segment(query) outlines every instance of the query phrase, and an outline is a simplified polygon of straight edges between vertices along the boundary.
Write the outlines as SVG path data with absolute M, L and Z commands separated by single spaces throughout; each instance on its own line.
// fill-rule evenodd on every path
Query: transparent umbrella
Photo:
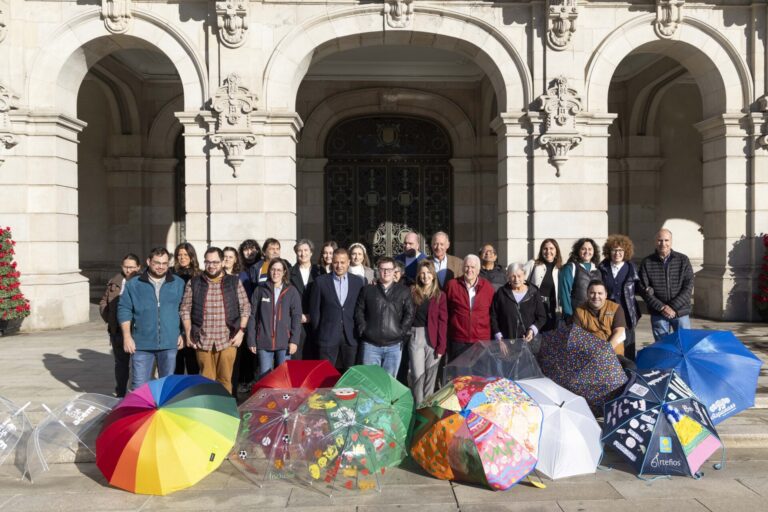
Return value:
M 532 378 L 540 378 L 544 376 L 529 343 L 521 339 L 503 339 L 501 340 L 490 340 L 477 342 L 459 356 L 446 365 L 443 374 L 443 382 L 445 386 L 454 379 L 463 376 L 494 377 L 501 377 L 513 380 L 518 380 Z
M 48 411 L 47 415 L 33 430 L 27 443 L 25 473 L 32 483 L 50 469 L 49 464 L 72 459 L 81 446 L 95 455 L 95 440 L 105 417 L 120 401 L 116 398 L 100 394 L 86 393 L 77 396 L 53 409 L 43 404 L 43 408 Z
M 30 402 L 21 407 L 16 406 L 13 402 L 4 398 L 0 397 L 0 465 L 4 463 L 8 457 L 15 453 L 16 449 L 24 435 L 31 430 L 31 425 L 24 411 L 29 406 Z

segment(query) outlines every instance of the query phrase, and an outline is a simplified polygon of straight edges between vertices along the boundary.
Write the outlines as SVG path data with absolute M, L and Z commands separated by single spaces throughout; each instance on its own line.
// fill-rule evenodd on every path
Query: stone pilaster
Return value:
M 533 209 L 530 204 L 529 179 L 532 169 L 532 163 L 529 158 L 532 152 L 532 141 L 528 114 L 521 112 L 509 112 L 502 114 L 491 122 L 491 128 L 497 134 L 498 162 L 497 166 L 498 188 L 498 252 L 500 261 L 509 261 L 521 259 L 530 254 L 531 213 Z
M 33 114 L 18 109 L 11 116 L 17 143 L 7 157 L 1 170 L 3 183 L 0 189 L 0 215 L 3 225 L 12 226 L 16 243 L 18 268 L 22 273 L 22 289 L 31 304 L 33 314 L 23 323 L 24 330 L 55 328 L 86 322 L 89 317 L 89 289 L 87 279 L 81 275 L 79 267 L 78 224 L 78 188 L 77 149 L 78 135 L 86 125 L 82 122 L 66 115 L 51 113 Z
M 704 266 L 696 275 L 694 313 L 699 316 L 721 320 L 749 320 L 752 304 L 751 299 L 754 255 L 754 241 L 749 214 L 749 174 L 746 168 L 745 151 L 750 151 L 751 144 L 743 125 L 745 119 L 743 114 L 735 113 L 716 116 L 698 123 L 695 127 L 702 133 L 703 151 Z

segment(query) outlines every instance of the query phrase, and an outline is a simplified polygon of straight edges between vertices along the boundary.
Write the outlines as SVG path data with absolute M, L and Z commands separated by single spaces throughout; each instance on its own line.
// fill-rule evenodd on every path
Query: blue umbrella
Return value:
M 640 351 L 637 357 L 638 369 L 660 368 L 676 370 L 703 403 L 707 406 L 712 422 L 716 424 L 737 413 L 754 405 L 758 376 L 762 362 L 750 351 L 729 331 L 705 330 L 690 330 L 684 329 L 665 336 L 653 344 Z

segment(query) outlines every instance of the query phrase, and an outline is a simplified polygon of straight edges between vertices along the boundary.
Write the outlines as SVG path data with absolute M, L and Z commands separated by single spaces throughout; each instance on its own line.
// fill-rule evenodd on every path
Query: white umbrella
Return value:
M 516 381 L 540 406 L 544 416 L 539 447 L 539 458 L 536 469 L 549 478 L 554 479 L 595 472 L 602 454 L 601 430 L 584 398 L 573 393 L 560 386 L 548 378 L 539 378 Z

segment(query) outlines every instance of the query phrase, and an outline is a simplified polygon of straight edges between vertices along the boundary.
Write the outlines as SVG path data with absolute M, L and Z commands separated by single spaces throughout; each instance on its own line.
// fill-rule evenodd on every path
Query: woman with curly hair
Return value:
M 607 294 L 608 299 L 620 305 L 623 309 L 627 325 L 625 331 L 626 337 L 624 341 L 624 356 L 633 361 L 635 360 L 635 328 L 641 315 L 635 296 L 635 287 L 639 280 L 637 269 L 631 261 L 633 254 L 633 244 L 630 238 L 624 235 L 615 234 L 608 237 L 602 249 L 603 261 L 598 265 Z
M 600 273 L 596 266 L 600 262 L 599 249 L 595 241 L 590 238 L 581 238 L 574 243 L 568 261 L 559 272 L 559 295 L 563 316 L 566 322 L 570 322 L 576 308 L 585 303 L 587 299 L 587 289 L 591 280 L 600 279 Z

